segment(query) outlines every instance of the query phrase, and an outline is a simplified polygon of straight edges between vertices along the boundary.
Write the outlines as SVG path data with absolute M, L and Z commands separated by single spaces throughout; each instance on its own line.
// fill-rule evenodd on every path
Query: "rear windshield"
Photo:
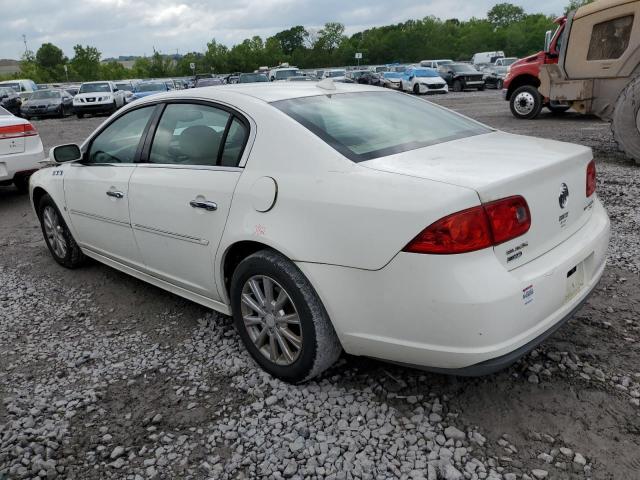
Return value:
M 275 73 L 275 77 L 277 80 L 286 79 L 290 77 L 299 75 L 301 74 L 299 70 L 295 69 L 292 69 L 288 70 L 284 70 L 276 71 Z
M 166 91 L 167 89 L 166 85 L 163 83 L 142 83 L 137 86 L 136 91 L 137 92 L 162 91 Z
M 110 87 L 108 83 L 90 83 L 88 84 L 82 84 L 80 88 L 79 93 L 83 93 L 104 92 L 110 92 Z
M 415 97 L 394 92 L 362 92 L 316 96 L 278 101 L 271 104 L 300 123 L 355 163 L 449 141 L 490 132 L 489 128 L 447 110 Z M 363 119 L 375 119 L 375 121 L 363 121 Z

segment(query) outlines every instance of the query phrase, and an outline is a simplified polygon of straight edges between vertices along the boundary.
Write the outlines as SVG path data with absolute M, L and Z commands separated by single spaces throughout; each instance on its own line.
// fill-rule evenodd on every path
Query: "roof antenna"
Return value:
M 336 90 L 336 87 L 334 81 L 330 78 L 325 78 L 317 83 L 316 86 L 319 88 L 326 90 Z

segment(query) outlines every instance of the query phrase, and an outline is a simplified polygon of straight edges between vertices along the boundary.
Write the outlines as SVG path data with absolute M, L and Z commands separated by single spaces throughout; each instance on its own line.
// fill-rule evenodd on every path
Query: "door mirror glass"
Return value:
M 550 47 L 553 36 L 553 32 L 552 30 L 548 30 L 545 34 L 545 39 L 544 50 L 545 52 L 549 52 Z
M 78 145 L 74 144 L 69 144 L 67 145 L 63 145 L 57 146 L 51 149 L 50 156 L 56 163 L 63 163 L 80 160 L 82 158 L 82 154 L 80 149 Z

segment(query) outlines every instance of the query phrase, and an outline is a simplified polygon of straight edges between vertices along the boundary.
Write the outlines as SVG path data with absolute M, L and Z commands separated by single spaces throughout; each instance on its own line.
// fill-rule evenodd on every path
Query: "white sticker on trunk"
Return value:
M 523 289 L 522 298 L 525 305 L 526 305 L 532 302 L 534 298 L 534 292 L 533 285 L 530 285 Z

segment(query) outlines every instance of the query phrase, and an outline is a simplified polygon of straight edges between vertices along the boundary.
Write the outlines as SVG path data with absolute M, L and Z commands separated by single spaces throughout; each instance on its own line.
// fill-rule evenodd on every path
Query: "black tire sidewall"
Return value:
M 38 217 L 40 221 L 41 229 L 45 242 L 51 254 L 57 263 L 68 268 L 74 268 L 78 262 L 78 247 L 64 219 L 52 198 L 46 193 L 40 200 L 38 206 Z M 43 211 L 46 206 L 50 206 L 54 209 L 63 228 L 63 235 L 65 239 L 67 250 L 66 254 L 64 258 L 59 257 L 55 252 L 49 242 L 49 240 L 45 230 L 43 219 Z
M 288 382 L 295 383 L 305 380 L 312 369 L 317 355 L 317 346 L 316 329 L 314 323 L 313 306 L 308 304 L 315 299 L 308 299 L 298 286 L 301 277 L 306 284 L 304 288 L 316 295 L 310 284 L 294 264 L 284 257 L 273 252 L 262 251 L 243 260 L 234 272 L 230 288 L 232 309 L 235 326 L 245 346 L 251 355 L 262 368 L 274 376 Z M 266 359 L 253 343 L 244 325 L 241 310 L 241 297 L 242 289 L 246 281 L 254 275 L 265 275 L 270 277 L 281 285 L 291 297 L 299 316 L 303 339 L 303 346 L 300 355 L 293 364 L 286 366 L 277 365 Z M 292 278 L 292 273 L 300 275 L 297 279 Z M 282 268 L 283 261 L 287 268 Z
M 461 81 L 459 80 L 455 80 L 453 83 L 453 88 L 454 92 L 462 92 L 463 90 L 463 86 Z
M 543 99 L 541 95 L 538 91 L 536 87 L 529 85 L 525 85 L 518 88 L 512 93 L 510 101 L 510 109 L 514 117 L 520 119 L 533 119 L 537 117 L 542 109 L 543 105 Z M 522 115 L 517 112 L 514 105 L 518 94 L 525 91 L 527 91 L 533 95 L 535 102 L 534 108 L 530 113 L 526 115 Z

